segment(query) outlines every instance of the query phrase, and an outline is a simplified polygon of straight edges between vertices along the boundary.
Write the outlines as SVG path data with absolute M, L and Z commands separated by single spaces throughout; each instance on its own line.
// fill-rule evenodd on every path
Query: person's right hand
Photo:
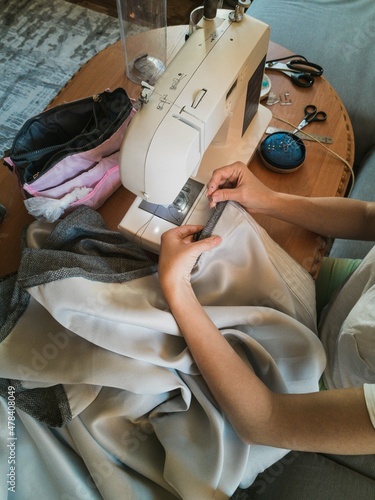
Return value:
M 185 294 L 191 292 L 190 278 L 192 269 L 201 254 L 213 248 L 221 242 L 221 237 L 213 235 L 195 242 L 194 237 L 204 226 L 192 225 L 181 225 L 163 233 L 161 237 L 161 249 L 159 258 L 158 271 L 160 283 L 166 300 L 171 305 L 171 299 L 183 298 Z
M 238 202 L 247 210 L 260 213 L 266 209 L 271 199 L 275 192 L 264 185 L 248 168 L 243 162 L 236 162 L 232 164 L 215 170 L 210 180 L 207 185 L 207 195 L 209 199 L 211 207 L 215 207 L 218 202 L 232 200 Z

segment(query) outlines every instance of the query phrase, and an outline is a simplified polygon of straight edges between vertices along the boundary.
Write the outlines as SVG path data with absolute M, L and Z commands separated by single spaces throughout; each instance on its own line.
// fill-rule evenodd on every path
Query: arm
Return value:
M 202 228 L 195 226 L 183 226 L 167 232 L 163 234 L 159 266 L 159 278 L 166 299 L 201 373 L 218 403 L 226 414 L 239 435 L 246 442 L 298 450 L 348 454 L 366 454 L 375 452 L 375 431 L 371 423 L 365 402 L 362 388 L 355 388 L 300 395 L 285 395 L 272 393 L 237 354 L 208 317 L 198 301 L 190 284 L 190 272 L 199 255 L 220 243 L 220 237 L 213 237 L 194 243 L 191 235 Z
M 208 193 L 212 207 L 219 201 L 232 200 L 239 202 L 250 213 L 261 213 L 292 223 L 324 236 L 339 238 L 370 240 L 375 240 L 375 203 L 346 198 L 334 197 L 320 197 L 312 198 L 276 192 L 268 188 L 252 174 L 245 164 L 239 162 L 216 170 L 208 184 Z

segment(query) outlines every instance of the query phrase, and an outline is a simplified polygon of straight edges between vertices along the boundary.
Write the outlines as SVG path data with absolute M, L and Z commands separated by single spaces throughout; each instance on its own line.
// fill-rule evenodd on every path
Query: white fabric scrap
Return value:
M 48 222 L 54 222 L 59 219 L 71 203 L 72 203 L 83 198 L 92 191 L 92 188 L 81 187 L 83 188 L 77 188 L 65 195 L 60 199 L 55 199 L 41 196 L 33 197 L 24 200 L 24 203 L 29 214 L 33 216 L 37 219 L 42 219 Z

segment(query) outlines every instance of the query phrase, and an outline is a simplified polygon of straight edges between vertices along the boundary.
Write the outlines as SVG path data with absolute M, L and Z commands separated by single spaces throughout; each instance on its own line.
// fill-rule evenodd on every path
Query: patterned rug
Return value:
M 64 84 L 71 78 L 81 65 L 102 49 L 118 40 L 120 36 L 118 19 L 77 6 L 62 0 L 0 0 L 0 158 L 5 150 L 11 146 L 14 136 L 27 119 L 43 110 Z

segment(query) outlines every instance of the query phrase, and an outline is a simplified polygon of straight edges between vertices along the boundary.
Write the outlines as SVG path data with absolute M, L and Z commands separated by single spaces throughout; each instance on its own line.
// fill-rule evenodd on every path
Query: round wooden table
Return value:
M 330 148 L 352 165 L 354 158 L 354 140 L 350 120 L 340 98 L 324 77 L 317 78 L 313 86 L 309 88 L 294 87 L 288 77 L 271 71 L 267 73 L 271 80 L 271 91 L 277 95 L 289 93 L 290 105 L 275 104 L 270 108 L 274 116 L 270 125 L 275 127 L 288 128 L 285 124 L 277 120 L 276 116 L 297 125 L 303 117 L 303 109 L 308 104 L 313 104 L 327 113 L 328 117 L 324 123 L 313 123 L 306 129 L 309 133 L 333 137 L 333 143 Z M 278 191 L 299 194 L 305 196 L 343 196 L 350 179 L 350 171 L 346 165 L 319 144 L 306 141 L 306 159 L 302 167 L 294 173 L 282 174 L 272 172 L 264 167 L 257 152 L 248 166 L 266 185 Z M 68 82 L 50 104 L 48 107 L 101 92 L 106 89 L 125 88 L 130 97 L 137 99 L 141 88 L 127 79 L 121 42 L 117 42 L 103 50 L 86 63 Z M 1 259 L 0 264 L 0 276 L 16 271 L 20 260 L 20 238 L 23 227 L 34 220 L 26 211 L 16 176 L 3 167 L 0 171 L 0 202 L 6 206 L 8 213 L 0 228 Z M 319 263 L 327 248 L 327 241 L 318 235 L 269 217 L 256 215 L 256 219 L 283 248 L 314 276 L 318 273 Z M 118 224 L 136 196 L 121 187 L 98 209 L 110 229 L 117 230 Z M 168 62 L 172 59 L 185 42 L 186 26 L 174 26 L 168 28 Z M 291 54 L 288 50 L 271 42 L 269 47 L 268 60 Z

